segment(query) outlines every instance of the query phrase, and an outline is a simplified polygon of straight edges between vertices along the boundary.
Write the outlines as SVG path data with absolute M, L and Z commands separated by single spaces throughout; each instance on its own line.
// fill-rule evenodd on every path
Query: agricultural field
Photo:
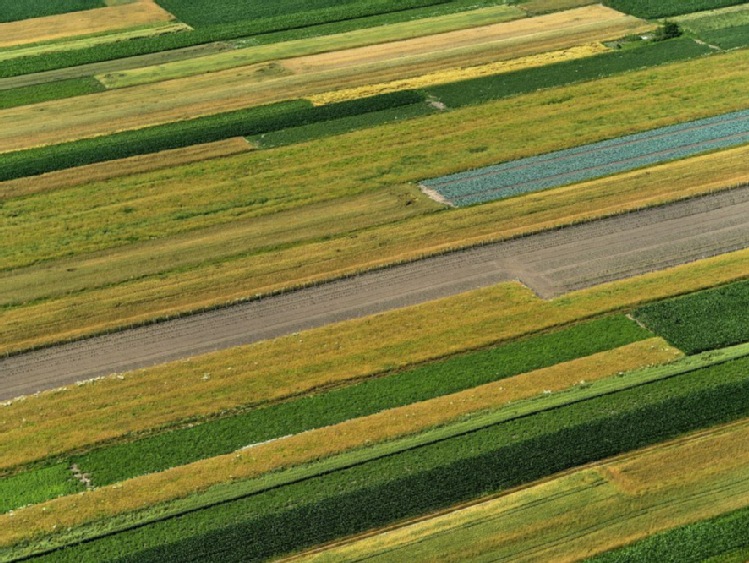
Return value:
M 746 559 L 748 517 L 749 347 L 749 3 L 732 0 L 344 0 L 67 0 L 0 2 L 0 561 L 223 561 L 289 560 L 738 561 Z

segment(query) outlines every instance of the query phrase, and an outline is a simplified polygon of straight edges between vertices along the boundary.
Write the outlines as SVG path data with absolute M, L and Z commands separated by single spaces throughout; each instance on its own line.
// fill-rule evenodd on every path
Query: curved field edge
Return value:
M 16 511 L 12 517 L 0 516 L 4 524 L 0 537 L 0 545 L 7 545 L 49 532 L 54 527 L 74 527 L 106 518 L 110 518 L 200 493 L 220 484 L 231 495 L 230 483 L 256 478 L 266 474 L 331 458 L 349 451 L 356 452 L 366 446 L 355 459 L 384 455 L 369 448 L 411 436 L 404 442 L 385 447 L 389 453 L 430 440 L 429 430 L 448 425 L 438 432 L 439 436 L 465 431 L 465 423 L 449 430 L 455 422 L 465 420 L 479 427 L 498 417 L 507 419 L 557 404 L 567 404 L 596 394 L 634 385 L 665 376 L 666 370 L 653 370 L 622 379 L 621 374 L 639 367 L 673 360 L 679 354 L 659 339 L 649 339 L 638 343 L 518 376 L 495 383 L 440 398 L 396 408 L 262 444 L 227 455 L 208 459 L 159 473 L 130 480 L 78 496 L 73 496 Z M 591 378 L 585 382 L 601 381 L 601 385 L 587 385 L 580 388 L 580 376 Z M 550 401 L 548 388 L 562 394 Z M 695 368 L 689 368 L 673 366 L 672 372 Z
M 580 560 L 635 539 L 745 506 L 749 503 L 749 492 L 740 484 L 746 480 L 745 451 L 737 452 L 736 445 L 746 441 L 747 421 L 743 420 L 605 460 L 520 489 L 489 500 L 483 500 L 384 531 L 370 533 L 360 538 L 351 538 L 286 559 L 290 561 L 335 562 L 365 556 L 375 562 L 395 557 L 416 561 L 428 560 L 438 552 L 443 557 L 494 555 L 524 561 L 562 557 L 566 560 Z M 591 561 L 664 561 L 676 553 L 679 561 L 697 561 L 696 555 L 715 538 L 698 535 L 666 532 L 643 541 L 643 551 L 626 549 L 597 557 Z M 709 535 L 710 523 L 695 525 L 705 528 Z M 654 544 L 660 548 L 650 551 L 646 547 Z M 682 550 L 693 544 L 696 551 Z M 695 529 L 694 523 L 683 532 Z M 718 517 L 715 522 L 724 521 L 725 517 Z
M 745 250 L 570 294 L 545 302 L 517 283 L 504 284 L 423 305 L 338 324 L 256 344 L 97 381 L 8 403 L 4 408 L 2 455 L 3 467 L 9 468 L 126 434 L 164 426 L 224 410 L 270 402 L 327 385 L 397 369 L 464 350 L 486 346 L 611 312 L 626 310 L 651 301 L 748 277 L 749 251 Z

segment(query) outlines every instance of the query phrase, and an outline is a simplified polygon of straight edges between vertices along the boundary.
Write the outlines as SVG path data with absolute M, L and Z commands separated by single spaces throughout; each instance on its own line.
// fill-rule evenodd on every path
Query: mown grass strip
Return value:
M 0 110 L 24 105 L 28 105 L 51 100 L 61 99 L 99 92 L 104 90 L 103 84 L 92 78 L 83 78 L 60 81 L 50 84 L 44 84 L 0 91 Z
M 189 554 L 205 558 L 262 558 L 276 555 L 435 510 L 544 477 L 555 472 L 662 441 L 701 428 L 737 419 L 749 415 L 749 380 L 746 375 L 749 359 L 740 359 L 675 377 L 483 428 L 384 457 L 314 477 L 310 475 L 297 482 L 263 492 L 247 493 L 240 499 L 201 509 L 194 498 L 187 499 L 181 508 L 183 514 L 56 553 L 55 559 L 80 561 L 99 560 L 116 547 L 119 553 L 129 553 L 140 561 L 181 560 Z
M 111 160 L 119 159 L 203 143 L 209 143 L 233 137 L 253 135 L 301 125 L 419 103 L 423 101 L 422 96 L 414 92 L 400 92 L 371 98 L 316 108 L 309 102 L 300 100 L 241 110 L 99 137 L 4 154 L 0 168 L 0 181 L 41 174 Z
M 746 314 L 749 309 L 749 282 L 739 282 L 712 289 L 706 290 L 678 298 L 648 305 L 633 312 L 634 316 L 664 338 L 689 354 L 724 347 L 749 340 L 749 325 Z
M 687 563 L 704 561 L 743 548 L 749 547 L 749 508 L 744 508 L 734 512 L 660 533 L 639 541 L 635 544 L 588 559 L 592 563 L 630 563 L 652 561 L 676 561 Z

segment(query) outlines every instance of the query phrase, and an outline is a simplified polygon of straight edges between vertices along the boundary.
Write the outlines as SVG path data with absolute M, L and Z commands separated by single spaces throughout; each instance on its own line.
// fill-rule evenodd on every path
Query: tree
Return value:
M 675 22 L 669 21 L 665 21 L 657 30 L 655 33 L 654 40 L 657 41 L 661 41 L 670 39 L 678 37 L 682 35 L 682 31 L 679 25 Z

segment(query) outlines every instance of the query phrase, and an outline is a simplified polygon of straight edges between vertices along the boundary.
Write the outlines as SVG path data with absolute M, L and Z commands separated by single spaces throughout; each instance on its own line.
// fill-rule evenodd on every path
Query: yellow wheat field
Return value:
M 476 78 L 501 74 L 529 68 L 535 68 L 559 62 L 573 60 L 587 57 L 607 51 L 609 49 L 598 41 L 568 48 L 514 59 L 467 67 L 439 71 L 412 78 L 397 80 L 355 88 L 345 89 L 313 95 L 308 98 L 314 105 L 324 105 L 404 90 L 422 88 Z

